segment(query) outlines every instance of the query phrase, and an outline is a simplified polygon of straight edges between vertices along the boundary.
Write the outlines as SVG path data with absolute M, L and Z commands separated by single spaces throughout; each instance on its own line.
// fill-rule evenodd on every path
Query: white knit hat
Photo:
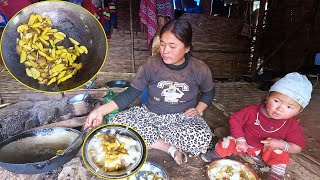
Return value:
M 304 108 L 308 105 L 311 98 L 312 89 L 312 85 L 311 83 L 305 75 L 302 75 L 296 72 L 294 72 L 286 75 L 282 78 L 276 82 L 274 84 L 270 89 L 269 92 L 273 91 L 281 93 L 293 99 L 294 100 Z

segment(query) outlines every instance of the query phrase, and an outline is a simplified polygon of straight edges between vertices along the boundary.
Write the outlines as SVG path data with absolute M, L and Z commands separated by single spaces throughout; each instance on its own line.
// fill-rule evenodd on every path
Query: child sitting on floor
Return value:
M 288 74 L 284 77 L 276 82 L 270 89 L 267 97 L 265 103 L 246 107 L 231 115 L 230 120 L 230 126 L 231 136 L 225 137 L 216 144 L 214 149 L 201 156 L 204 161 L 208 162 L 234 154 L 240 154 L 247 153 L 252 156 L 256 156 L 261 155 L 263 160 L 269 165 L 271 165 L 271 169 L 267 179 L 283 179 L 286 168 L 290 161 L 289 153 L 300 153 L 302 149 L 306 147 L 302 129 L 300 124 L 295 117 L 297 115 L 307 106 L 311 98 L 312 86 L 311 82 L 303 75 L 295 72 Z

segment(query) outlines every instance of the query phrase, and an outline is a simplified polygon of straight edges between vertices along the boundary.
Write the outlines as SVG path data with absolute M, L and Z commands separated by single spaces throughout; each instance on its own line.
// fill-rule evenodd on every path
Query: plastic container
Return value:
M 108 103 L 109 102 L 116 96 L 112 90 L 109 90 L 108 94 L 104 97 L 104 104 Z M 105 116 L 106 123 L 108 123 L 111 117 L 112 116 L 120 111 L 117 110 L 115 110 Z
M 1 10 L 0 12 L 0 28 L 5 27 L 8 22 L 8 20 L 5 15 L 1 13 Z

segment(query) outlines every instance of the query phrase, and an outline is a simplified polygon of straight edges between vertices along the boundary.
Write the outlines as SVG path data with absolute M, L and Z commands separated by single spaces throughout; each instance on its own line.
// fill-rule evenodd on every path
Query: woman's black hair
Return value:
M 160 32 L 160 39 L 164 32 L 169 31 L 173 33 L 176 38 L 183 42 L 186 47 L 192 47 L 192 28 L 190 24 L 187 20 L 170 20 L 163 26 Z

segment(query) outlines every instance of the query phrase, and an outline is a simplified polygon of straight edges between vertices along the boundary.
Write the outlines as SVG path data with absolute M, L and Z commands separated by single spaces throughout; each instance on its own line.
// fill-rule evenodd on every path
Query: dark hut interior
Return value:
M 320 179 L 320 127 L 319 123 L 320 93 L 319 77 L 320 73 L 320 11 L 320 1 L 316 0 L 223 0 L 200 0 L 196 1 L 186 0 L 174 0 L 175 8 L 175 18 L 186 19 L 191 23 L 193 29 L 192 56 L 204 61 L 210 68 L 215 82 L 216 94 L 211 106 L 204 112 L 204 117 L 214 134 L 213 142 L 229 134 L 229 115 L 247 105 L 263 102 L 269 88 L 278 78 L 290 72 L 299 72 L 306 75 L 314 86 L 310 104 L 298 117 L 303 127 L 307 146 L 301 153 L 291 155 L 291 163 L 287 170 L 285 179 Z M 73 128 L 78 128 L 82 126 L 86 116 L 75 117 L 62 110 L 68 99 L 74 95 L 83 93 L 87 90 L 85 86 L 72 91 L 55 94 L 37 92 L 22 85 L 11 76 L 1 61 L 0 63 L 0 130 L 0 141 L 4 140 L 14 135 L 33 128 L 63 126 Z M 139 14 L 140 6 L 140 0 L 132 0 L 130 1 L 116 1 L 117 5 L 118 27 L 113 29 L 108 41 L 108 48 L 106 62 L 97 76 L 94 89 L 89 92 L 95 99 L 102 100 L 110 88 L 117 94 L 126 88 L 115 88 L 105 87 L 106 82 L 119 79 L 131 82 L 139 66 L 151 55 L 147 42 L 146 35 L 141 30 Z M 204 162 L 198 157 L 190 157 L 187 163 L 179 166 L 165 153 L 155 150 L 149 150 L 148 160 L 161 164 L 168 172 L 170 179 L 208 179 L 206 169 L 208 164 Z M 25 179 L 29 178 L 38 179 L 98 179 L 87 170 L 81 159 L 81 152 L 73 160 L 54 171 L 35 175 L 16 174 L 0 168 L 0 179 Z M 252 165 L 247 157 L 233 157 L 237 160 L 250 165 L 255 170 L 255 164 Z M 51 104 L 40 114 L 34 114 L 44 104 Z M 260 179 L 264 179 L 265 173 L 259 172 Z M 55 105 L 51 102 L 64 101 Z M 1 26 L 0 33 L 5 29 Z

